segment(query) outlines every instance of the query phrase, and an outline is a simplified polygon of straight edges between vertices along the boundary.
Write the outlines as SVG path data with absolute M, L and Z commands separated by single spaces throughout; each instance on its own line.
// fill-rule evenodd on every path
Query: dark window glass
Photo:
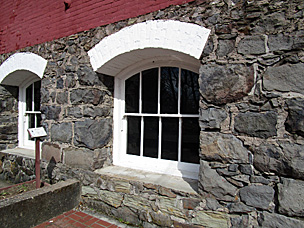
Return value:
M 36 114 L 37 121 L 36 124 L 37 127 L 41 127 L 41 114 Z
M 137 74 L 133 76 L 126 80 L 125 85 L 125 112 L 128 113 L 138 113 L 139 111 L 139 74 Z
M 178 68 L 168 67 L 162 67 L 161 70 L 161 84 L 160 103 L 161 111 L 159 111 L 163 114 L 165 113 L 168 114 L 177 114 L 178 112 L 178 86 L 179 70 Z
M 38 81 L 34 83 L 34 111 L 40 111 L 40 95 L 41 81 Z
M 181 114 L 198 114 L 199 110 L 199 93 L 198 78 L 198 74 L 195 73 L 187 70 L 182 69 L 181 72 Z
M 158 158 L 158 143 L 159 123 L 159 118 L 157 117 L 144 117 L 144 150 L 143 155 L 146 157 Z
M 142 112 L 145 113 L 157 113 L 158 99 L 158 68 L 153 68 L 155 69 L 150 69 L 142 72 Z
M 138 155 L 140 155 L 140 143 L 141 121 L 141 117 L 127 117 L 127 154 Z
M 184 162 L 195 163 L 199 163 L 199 136 L 200 130 L 198 120 L 198 118 L 183 118 L 182 127 L 182 136 L 181 161 Z
M 32 108 L 32 103 L 33 99 L 32 101 L 33 95 L 33 88 L 31 84 L 30 86 L 26 88 L 26 111 L 33 111 Z
M 29 124 L 28 128 L 35 128 L 35 114 L 28 114 L 28 124 Z M 28 135 L 28 139 L 33 141 L 34 139 L 31 138 L 29 134 Z
M 162 149 L 161 158 L 164 159 L 172 160 L 177 161 L 178 159 L 178 132 L 179 119 L 177 118 L 162 118 Z

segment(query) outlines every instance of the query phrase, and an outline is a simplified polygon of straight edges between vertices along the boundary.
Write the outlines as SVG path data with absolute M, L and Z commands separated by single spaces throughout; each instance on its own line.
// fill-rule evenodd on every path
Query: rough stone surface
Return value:
M 266 172 L 272 172 L 286 176 L 292 177 L 300 179 L 304 179 L 303 177 L 304 173 L 304 157 L 303 159 L 304 153 L 304 145 L 281 141 L 277 141 L 280 146 L 276 146 L 272 144 L 264 143 L 254 149 L 254 164 L 255 168 L 261 171 Z
M 62 161 L 61 156 L 61 150 L 60 146 L 54 143 L 46 142 L 45 141 L 42 145 L 41 158 L 47 161 L 51 161 L 49 160 L 54 159 L 56 163 L 57 162 L 61 162 Z
M 97 105 L 102 103 L 104 98 L 105 92 L 97 89 L 89 89 L 91 90 L 85 89 L 74 89 L 76 90 L 72 90 L 70 96 L 70 100 L 71 104 L 77 105 L 78 104 L 90 104 Z
M 71 167 L 87 169 L 91 169 L 91 168 L 93 164 L 94 153 L 90 150 L 83 148 L 65 148 L 64 150 L 63 148 L 64 160 L 64 164 L 65 164 Z
M 268 138 L 272 136 L 276 136 L 277 134 L 276 126 L 277 122 L 277 114 L 274 112 L 258 113 L 249 112 L 245 113 L 242 113 L 238 114 L 235 118 L 235 123 L 234 127 L 236 131 L 236 132 L 245 134 L 251 136 L 263 138 Z
M 301 220 L 290 218 L 279 214 L 264 212 L 260 216 L 259 223 L 261 227 L 269 227 L 273 228 L 280 227 L 287 227 L 300 228 L 304 228 L 304 222 Z
M 250 91 L 253 85 L 253 68 L 240 64 L 233 64 L 222 66 L 211 64 L 206 65 L 202 65 L 200 68 L 200 75 L 199 79 L 200 89 L 201 95 L 209 102 L 215 104 L 223 104 L 234 101 L 238 100 L 247 95 Z
M 261 54 L 265 54 L 266 52 L 265 36 L 259 35 L 255 35 L 257 36 L 246 36 L 239 42 L 238 47 L 238 52 L 242 54 L 248 54 L 252 55 Z
M 213 195 L 216 199 L 221 200 L 229 201 L 233 201 L 237 190 L 237 188 L 235 187 L 218 174 L 215 170 L 211 169 L 207 162 L 205 162 L 201 160 L 200 164 L 199 183 L 201 185 L 200 188 L 202 190 L 206 193 Z
M 286 130 L 290 132 L 291 133 L 301 135 L 303 138 L 304 136 L 304 99 L 294 98 L 295 99 L 290 99 L 286 101 L 286 102 L 288 109 L 288 115 L 285 124 Z
M 200 157 L 206 160 L 215 161 L 225 162 L 238 163 L 249 163 L 249 151 L 243 146 L 242 142 L 234 136 L 226 134 L 219 133 L 213 132 L 201 132 L 200 137 Z
M 270 51 L 280 51 L 291 50 L 293 45 L 293 41 L 292 37 L 283 35 L 284 34 L 279 34 L 275 35 L 270 35 L 268 39 L 268 46 Z
M 240 197 L 241 199 L 246 205 L 255 207 L 260 209 L 264 209 L 266 210 L 269 208 L 274 196 L 274 192 L 273 188 L 269 186 L 259 185 L 250 185 L 252 186 L 247 186 L 241 189 L 240 190 Z
M 304 94 L 304 83 L 303 79 L 304 75 L 304 63 L 299 63 L 295 64 L 287 64 L 280 66 L 270 68 L 264 73 L 263 78 L 263 86 L 265 90 L 269 91 L 290 92 L 290 91 Z
M 197 212 L 195 216 L 192 220 L 193 223 L 201 225 L 207 228 L 228 228 L 229 226 L 229 218 L 225 213 L 209 211 L 204 212 L 200 211 L 201 212 Z
M 72 125 L 71 123 L 63 122 L 64 123 L 56 124 L 52 125 L 51 130 L 51 137 L 52 141 L 55 141 L 63 143 L 71 143 L 72 139 L 73 132 L 72 131 Z
M 304 217 L 304 191 L 303 193 L 304 185 L 304 181 L 282 178 L 282 183 L 278 184 L 278 190 L 279 212 L 286 215 L 291 216 L 295 216 Z
M 112 120 L 110 119 L 104 119 L 96 120 L 86 119 L 83 121 L 79 121 L 75 122 L 74 131 L 74 144 L 78 146 L 85 146 L 91 149 L 101 148 L 107 144 L 111 138 L 112 136 Z
M 200 127 L 204 129 L 219 129 L 222 122 L 227 118 L 227 114 L 224 110 L 220 109 L 212 108 L 208 108 L 210 109 L 200 109 L 200 115 L 199 119 L 200 123 Z

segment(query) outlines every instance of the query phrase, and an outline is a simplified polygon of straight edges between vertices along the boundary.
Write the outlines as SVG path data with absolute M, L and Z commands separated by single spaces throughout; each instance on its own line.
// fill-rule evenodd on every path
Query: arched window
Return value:
M 121 127 L 119 133 L 114 135 L 115 144 L 118 137 L 119 139 L 119 144 L 113 152 L 119 151 L 119 155 L 114 160 L 114 164 L 124 166 L 145 170 L 194 178 L 197 178 L 199 158 L 199 133 L 200 131 L 198 119 L 199 115 L 199 98 L 198 75 L 197 70 L 189 68 L 182 67 L 177 63 L 166 64 L 162 63 L 157 65 L 154 61 L 153 67 L 146 66 L 136 72 L 130 73 L 117 78 L 115 94 L 116 102 L 115 110 L 120 109 L 119 113 L 114 120 L 115 128 L 118 124 Z
M 93 48 L 88 53 L 93 69 L 97 72 L 115 77 L 114 100 L 114 109 L 113 164 L 116 165 L 186 177 L 197 178 L 199 168 L 198 161 L 199 130 L 198 119 L 198 105 L 199 99 L 197 74 L 200 63 L 199 59 L 209 36 L 210 30 L 198 25 L 171 20 L 156 20 L 139 23 L 125 28 L 103 39 Z
M 35 145 L 34 140 L 30 138 L 27 129 L 32 128 L 40 127 L 41 120 L 40 103 L 40 95 L 41 81 L 31 82 L 19 87 L 19 94 L 20 92 L 19 99 L 20 125 L 19 144 L 19 146 L 32 149 Z
M 19 113 L 18 124 L 18 146 L 30 149 L 34 149 L 35 145 L 34 141 L 29 138 L 28 135 L 27 128 L 38 127 L 40 123 L 40 81 L 42 78 L 47 64 L 47 60 L 33 53 L 22 53 L 16 53 L 3 62 L 0 67 L 0 84 L 13 86 L 17 86 L 19 89 L 19 100 L 18 109 Z

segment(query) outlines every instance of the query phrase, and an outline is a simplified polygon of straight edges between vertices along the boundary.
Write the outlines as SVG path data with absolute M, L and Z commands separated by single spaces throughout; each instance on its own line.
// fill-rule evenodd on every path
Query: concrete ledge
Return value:
M 1 217 L 0 221 L 1 227 L 14 227 L 25 228 L 32 227 L 41 223 L 51 218 L 59 215 L 63 213 L 72 209 L 79 204 L 81 191 L 81 186 L 79 181 L 75 180 L 69 180 L 62 182 L 31 191 L 23 193 L 13 197 L 5 199 L 0 201 L 0 211 Z

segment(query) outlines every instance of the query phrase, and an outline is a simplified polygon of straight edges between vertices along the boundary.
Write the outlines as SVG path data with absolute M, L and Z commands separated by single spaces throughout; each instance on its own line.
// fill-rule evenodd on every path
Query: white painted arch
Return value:
M 148 59 L 160 57 L 161 58 L 168 56 L 172 59 L 181 60 L 187 58 L 197 62 L 201 55 L 208 38 L 210 30 L 198 25 L 194 24 L 171 20 L 155 20 L 140 23 L 125 28 L 105 38 L 94 47 L 88 53 L 92 67 L 95 71 L 109 75 L 114 76 L 118 74 L 124 69 L 135 63 L 143 61 Z
M 46 60 L 40 56 L 33 53 L 23 52 L 21 53 L 17 53 L 13 55 L 3 62 L 0 67 L 0 84 L 7 85 L 15 86 L 19 86 L 30 80 L 34 80 L 35 78 L 40 79 L 42 78 L 47 64 L 47 60 Z

